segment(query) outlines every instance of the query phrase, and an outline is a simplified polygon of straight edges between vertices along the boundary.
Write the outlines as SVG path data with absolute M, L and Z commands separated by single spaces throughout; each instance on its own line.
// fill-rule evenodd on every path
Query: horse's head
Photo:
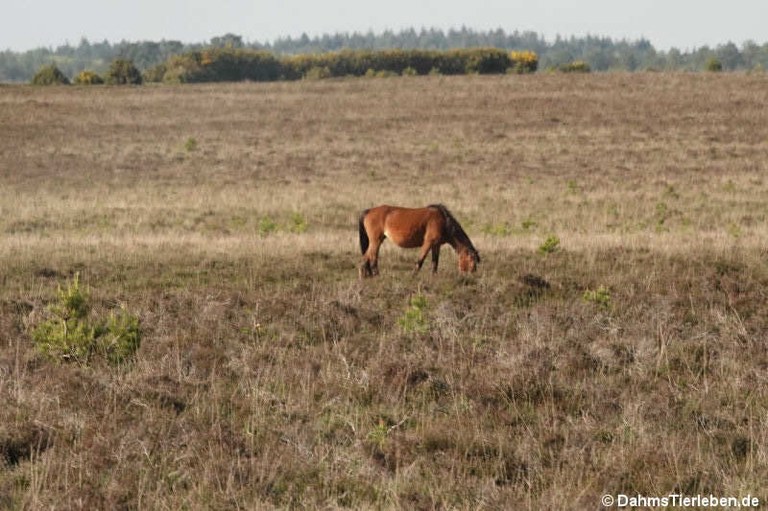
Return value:
M 477 264 L 481 261 L 479 255 L 475 250 L 466 249 L 459 252 L 458 259 L 459 269 L 461 273 L 475 272 L 477 268 Z

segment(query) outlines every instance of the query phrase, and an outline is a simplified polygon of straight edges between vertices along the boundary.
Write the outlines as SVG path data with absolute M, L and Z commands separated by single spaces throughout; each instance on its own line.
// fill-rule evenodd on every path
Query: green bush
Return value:
M 101 354 L 110 364 L 119 364 L 129 360 L 139 348 L 141 336 L 138 317 L 132 315 L 122 308 L 113 312 L 106 318 L 91 318 L 88 294 L 80 288 L 79 275 L 77 274 L 64 290 L 60 286 L 57 293 L 57 302 L 48 308 L 48 318 L 40 323 L 32 330 L 31 337 L 38 351 L 48 358 L 58 361 L 88 362 L 93 354 Z
M 463 57 L 467 50 L 449 50 L 451 51 L 437 52 L 435 53 L 432 67 L 436 69 L 442 75 L 458 75 L 467 73 L 468 66 Z
M 411 298 L 409 302 L 409 306 L 401 318 L 398 319 L 398 323 L 405 332 L 412 333 L 423 333 L 427 331 L 429 326 L 426 316 L 427 300 L 425 296 L 420 293 Z
M 70 81 L 58 68 L 55 64 L 52 64 L 41 67 L 34 76 L 31 83 L 34 85 L 69 85 Z
M 601 286 L 596 290 L 588 290 L 583 294 L 583 298 L 585 301 L 593 303 L 603 308 L 609 308 L 611 304 L 611 297 L 610 292 L 605 286 Z
M 106 83 L 113 85 L 139 85 L 143 83 L 143 79 L 141 74 L 131 60 L 123 59 L 116 59 L 111 64 L 106 76 Z
M 88 70 L 84 70 L 79 73 L 74 79 L 74 83 L 78 85 L 92 85 L 103 84 L 104 82 L 103 78 L 96 73 L 92 71 Z
M 706 63 L 706 70 L 709 72 L 720 72 L 723 70 L 723 66 L 720 60 L 712 56 Z
M 367 78 L 386 78 L 390 77 L 399 76 L 394 71 L 384 70 L 376 70 L 369 68 L 366 72 L 364 76 Z
M 299 212 L 293 212 L 291 216 L 290 227 L 289 229 L 291 233 L 300 234 L 306 232 L 308 228 L 308 223 L 305 217 Z
M 188 152 L 192 152 L 198 149 L 198 144 L 197 140 L 193 137 L 188 137 L 184 144 L 184 149 Z
M 174 83 L 190 83 L 232 81 L 243 81 L 247 80 L 260 82 L 279 80 L 283 74 L 283 69 L 279 60 L 271 53 L 246 49 L 218 48 L 192 52 L 172 57 L 166 64 L 166 70 L 163 81 Z
M 311 68 L 304 74 L 303 78 L 307 80 L 316 80 L 320 79 L 329 78 L 332 76 L 329 68 L 324 66 L 316 66 Z
M 591 69 L 588 63 L 581 60 L 577 60 L 572 62 L 559 66 L 559 71 L 565 73 L 590 73 Z
M 86 320 L 89 310 L 86 293 L 81 290 L 79 284 L 79 275 L 75 275 L 73 281 L 63 290 L 60 286 L 57 294 L 58 302 L 49 307 L 50 318 L 37 326 L 32 333 L 32 339 L 39 351 L 50 358 L 72 361 L 83 361 L 89 356 L 95 337 L 95 330 Z
M 509 73 L 523 74 L 528 73 L 534 73 L 538 68 L 538 56 L 535 52 L 529 51 L 512 51 L 510 54 L 511 66 L 508 70 Z
M 493 48 L 478 48 L 476 49 L 469 49 L 459 52 L 458 58 L 464 61 L 465 71 L 468 74 L 474 73 L 483 74 L 503 74 L 510 68 L 512 63 L 509 52 Z
M 550 235 L 539 247 L 539 252 L 546 254 L 550 254 L 555 252 L 559 250 L 560 246 L 560 241 L 558 237 L 554 235 Z
M 173 57 L 166 62 L 163 72 L 163 81 L 176 83 L 250 80 L 259 81 L 290 80 L 353 76 L 376 76 L 481 73 L 504 73 L 513 68 L 520 72 L 532 72 L 538 64 L 538 57 L 532 52 L 511 53 L 493 48 L 464 49 L 447 51 L 417 50 L 347 50 L 316 54 L 305 54 L 279 58 L 267 52 L 245 49 L 219 48 L 191 52 Z M 161 69 L 152 70 L 152 77 L 156 79 Z
M 167 70 L 166 63 L 162 63 L 147 69 L 142 73 L 143 82 L 148 83 L 158 83 L 163 82 L 165 74 Z
M 131 358 L 140 346 L 140 330 L 139 319 L 121 308 L 116 312 L 111 312 L 105 323 L 100 327 L 94 348 L 105 357 L 109 363 L 116 365 L 124 363 Z
M 505 222 L 503 223 L 487 224 L 481 228 L 483 233 L 493 236 L 498 236 L 502 237 L 511 235 L 513 231 L 509 223 Z
M 263 237 L 273 233 L 277 232 L 278 228 L 278 224 L 269 216 L 265 216 L 260 219 L 258 225 L 258 231 L 259 235 Z

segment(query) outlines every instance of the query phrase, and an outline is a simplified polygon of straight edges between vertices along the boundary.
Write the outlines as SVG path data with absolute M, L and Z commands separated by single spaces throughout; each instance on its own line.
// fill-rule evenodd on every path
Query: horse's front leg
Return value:
M 440 252 L 440 245 L 436 245 L 431 248 L 432 254 L 432 272 L 437 274 Z
M 431 248 L 432 248 L 430 244 L 425 244 L 421 247 L 419 257 L 417 261 L 416 266 L 414 270 L 414 274 L 419 272 L 427 255 Z

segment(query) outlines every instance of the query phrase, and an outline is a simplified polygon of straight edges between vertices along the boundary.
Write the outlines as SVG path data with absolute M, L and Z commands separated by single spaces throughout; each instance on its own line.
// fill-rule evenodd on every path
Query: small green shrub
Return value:
M 605 287 L 601 285 L 597 290 L 589 290 L 585 291 L 583 295 L 583 299 L 588 302 L 593 303 L 603 308 L 609 308 L 611 304 L 611 298 L 610 291 Z
M 664 189 L 663 196 L 672 199 L 679 199 L 680 195 L 676 189 L 673 185 L 667 184 Z
M 116 312 L 112 312 L 98 331 L 97 341 L 95 348 L 106 357 L 111 364 L 116 365 L 124 363 L 130 359 L 140 346 L 140 327 L 138 317 L 132 315 L 122 308 Z
M 402 76 L 417 76 L 418 74 L 417 70 L 410 66 L 405 68 L 402 72 Z
M 41 67 L 34 76 L 31 83 L 34 85 L 69 85 L 70 81 L 58 68 L 55 64 L 52 64 Z
M 489 235 L 494 236 L 503 237 L 511 235 L 513 231 L 510 225 L 506 222 L 502 223 L 496 224 L 487 224 L 482 228 L 482 232 Z
M 107 318 L 90 318 L 89 295 L 79 287 L 79 274 L 76 274 L 63 290 L 60 285 L 57 294 L 57 302 L 48 308 L 48 319 L 44 320 L 33 329 L 31 335 L 34 344 L 38 351 L 48 358 L 59 361 L 86 363 L 94 353 L 104 356 L 110 364 L 120 364 L 126 362 L 138 350 L 140 343 L 140 334 L 139 319 L 121 308 L 116 312 L 112 312 Z
M 657 232 L 663 232 L 668 230 L 665 224 L 669 217 L 669 208 L 665 202 L 657 202 L 655 209 L 655 228 Z
M 560 249 L 560 241 L 558 237 L 554 235 L 549 235 L 546 239 L 539 247 L 539 252 L 546 254 L 550 254 L 555 252 Z
M 398 321 L 398 323 L 403 330 L 408 333 L 425 333 L 428 329 L 428 322 L 426 317 L 427 301 L 425 296 L 419 293 L 410 299 L 408 308 Z
M 260 219 L 258 226 L 258 232 L 260 236 L 266 236 L 277 231 L 278 227 L 277 223 L 273 219 L 267 216 Z
M 389 432 L 389 428 L 384 420 L 379 420 L 379 422 L 371 429 L 367 435 L 367 439 L 373 448 L 380 450 L 384 446 Z
M 88 70 L 83 70 L 74 78 L 74 83 L 78 85 L 94 85 L 103 84 L 104 82 L 103 78 L 96 73 L 92 71 Z
M 75 275 L 73 281 L 67 285 L 66 289 L 59 288 L 57 294 L 58 302 L 48 308 L 52 317 L 38 325 L 32 332 L 32 339 L 39 351 L 50 358 L 78 361 L 86 359 L 89 354 L 95 335 L 94 329 L 85 321 L 88 314 L 87 296 L 79 287 L 79 275 Z
M 196 150 L 198 148 L 198 144 L 197 140 L 193 137 L 189 137 L 185 142 L 184 144 L 184 148 L 187 152 L 191 152 Z
M 291 217 L 290 232 L 298 234 L 304 233 L 308 228 L 308 223 L 305 217 L 299 212 L 293 212 Z

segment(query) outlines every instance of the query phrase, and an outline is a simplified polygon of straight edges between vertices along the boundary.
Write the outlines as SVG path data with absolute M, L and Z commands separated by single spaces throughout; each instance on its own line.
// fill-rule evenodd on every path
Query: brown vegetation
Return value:
M 596 509 L 602 493 L 767 496 L 768 390 L 766 228 L 768 129 L 768 89 L 764 75 L 617 74 L 390 78 L 144 88 L 0 87 L 0 509 L 219 509 L 284 507 L 434 509 Z M 418 206 L 447 203 L 484 257 L 476 275 L 457 276 L 453 251 L 445 251 L 441 273 L 410 275 L 416 254 L 386 246 L 379 279 L 358 281 L 357 215 L 379 202 Z M 116 367 L 97 357 L 85 363 L 56 363 L 36 352 L 31 336 L 58 288 L 78 272 L 97 315 L 120 305 L 141 318 L 142 342 L 134 360 Z

